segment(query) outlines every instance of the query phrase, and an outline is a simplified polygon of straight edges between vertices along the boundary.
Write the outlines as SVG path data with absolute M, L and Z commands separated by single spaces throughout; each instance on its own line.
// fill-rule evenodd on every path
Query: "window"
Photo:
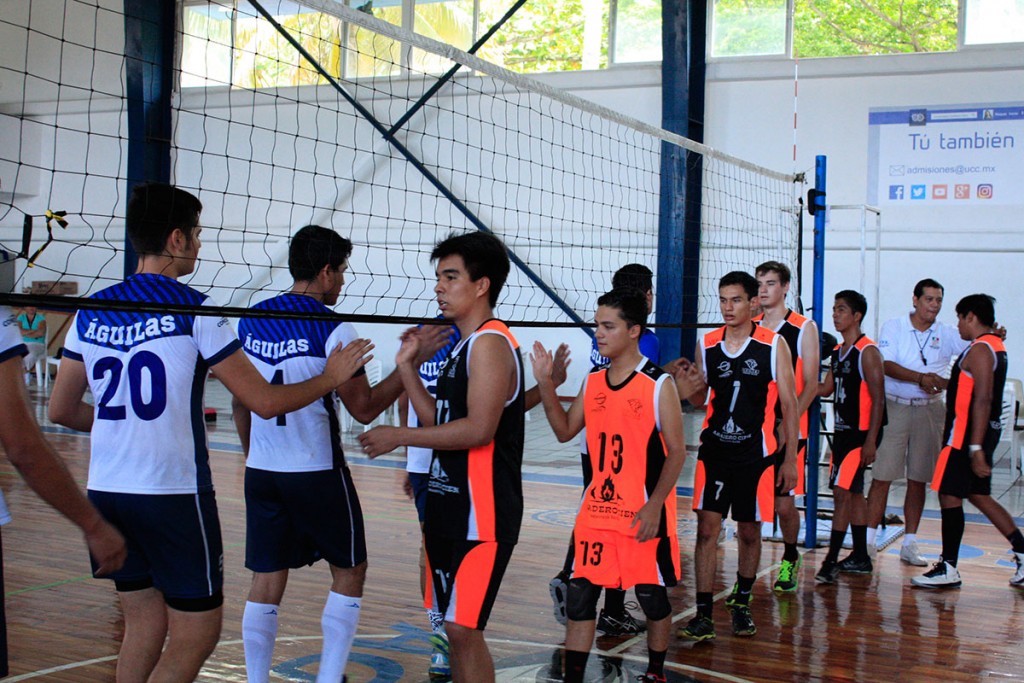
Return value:
M 964 37 L 964 45 L 978 45 L 1020 42 L 1024 39 L 1024 3 L 1019 0 L 965 0 L 966 9 Z
M 479 51 L 479 57 L 518 72 L 535 72 L 603 69 L 613 62 L 658 61 L 661 53 L 661 0 L 532 0 L 523 5 Z M 182 18 L 181 86 L 186 87 L 221 85 L 250 88 L 322 84 L 326 80 L 297 49 L 247 3 L 229 0 L 185 0 Z M 439 73 L 451 67 L 447 60 L 415 48 L 405 47 L 390 39 L 309 8 L 294 0 L 263 0 L 268 11 L 330 75 L 348 78 L 399 75 L 405 71 Z M 350 7 L 466 51 L 508 11 L 512 0 L 344 0 Z M 616 27 L 614 56 L 610 47 L 612 18 Z
M 794 54 L 800 57 L 819 57 L 953 51 L 957 49 L 958 0 L 905 0 L 897 3 L 890 0 L 864 0 L 855 4 L 842 0 L 795 0 L 793 38 Z
M 226 85 L 231 83 L 232 37 L 233 8 L 211 3 L 205 3 L 197 5 L 185 5 L 183 13 L 183 29 L 181 68 L 181 87 Z
M 786 55 L 786 21 L 787 11 L 786 0 L 715 0 L 712 11 L 711 56 L 718 57 L 773 55 Z
M 613 29 L 613 59 L 614 63 L 651 62 L 661 61 L 662 56 L 662 24 L 661 15 L 662 9 L 660 0 L 618 0 L 614 4 Z
M 964 46 L 1024 42 L 1024 0 L 821 0 L 713 0 L 709 45 L 711 57 L 794 56 L 802 58 L 932 52 L 951 52 L 958 50 L 958 32 L 962 24 Z M 786 19 L 792 16 L 792 26 Z

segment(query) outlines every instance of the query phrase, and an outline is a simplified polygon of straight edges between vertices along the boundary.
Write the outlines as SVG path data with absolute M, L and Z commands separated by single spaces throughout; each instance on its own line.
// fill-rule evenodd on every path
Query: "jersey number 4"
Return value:
M 166 370 L 159 356 L 149 351 L 140 351 L 128 361 L 126 378 L 132 411 L 139 418 L 146 421 L 155 420 L 163 414 L 167 404 Z M 105 390 L 97 403 L 97 419 L 117 421 L 127 419 L 127 405 L 112 405 L 112 401 L 117 394 L 123 379 L 125 367 L 121 359 L 113 356 L 99 358 L 93 367 L 93 380 L 101 380 L 109 374 L 110 379 Z M 148 397 L 145 392 L 148 383 Z

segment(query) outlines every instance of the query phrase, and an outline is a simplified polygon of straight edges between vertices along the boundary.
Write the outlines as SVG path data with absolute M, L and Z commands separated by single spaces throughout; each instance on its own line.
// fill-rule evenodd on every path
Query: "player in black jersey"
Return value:
M 1007 374 L 1007 352 L 995 324 L 994 299 L 986 294 L 975 294 L 962 298 L 956 307 L 959 334 L 963 340 L 971 342 L 956 361 L 947 385 L 946 418 L 943 447 L 932 480 L 932 488 L 938 492 L 942 516 L 942 556 L 928 572 L 911 580 L 913 585 L 925 588 L 952 588 L 961 586 L 961 578 L 957 567 L 959 550 L 965 523 L 963 508 L 964 498 L 981 511 L 1010 542 L 1017 570 L 1009 582 L 1012 587 L 1024 588 L 1024 536 L 1009 513 L 991 495 L 993 452 L 999 441 L 1001 429 L 1001 401 Z
M 820 373 L 820 336 L 815 322 L 789 308 L 786 299 L 790 291 L 791 273 L 786 265 L 776 261 L 767 261 L 757 266 L 755 273 L 759 286 L 759 300 L 762 314 L 753 319 L 781 335 L 791 351 L 797 396 L 800 428 L 800 441 L 797 458 L 797 485 L 789 492 L 776 492 L 775 509 L 785 549 L 774 586 L 776 592 L 794 592 L 797 588 L 801 564 L 801 558 L 797 546 L 800 524 L 800 515 L 796 505 L 796 497 L 805 495 L 806 457 L 806 446 L 808 427 L 808 411 L 815 397 Z M 784 455 L 784 448 L 776 455 L 776 463 L 781 465 Z
M 678 360 L 675 375 L 680 395 L 699 407 L 708 402 L 694 482 L 694 507 L 698 516 L 698 536 L 695 552 L 697 592 L 697 614 L 678 635 L 697 642 L 715 637 L 712 613 L 717 541 L 724 516 L 730 512 L 738 525 L 739 561 L 736 587 L 726 602 L 732 613 L 733 633 L 739 636 L 752 636 L 757 632 L 748 605 L 760 558 L 762 521 L 773 519 L 775 490 L 788 491 L 796 484 L 796 452 L 798 444 L 798 418 L 793 367 L 788 347 L 776 333 L 751 321 L 751 301 L 758 295 L 758 283 L 751 274 L 734 270 L 719 281 L 719 302 L 725 325 L 702 338 L 695 361 Z M 786 454 L 776 476 L 773 468 L 777 448 L 775 406 L 777 400 L 782 407 Z
M 438 379 L 436 401 L 423 386 L 415 363 L 419 341 L 417 336 L 406 334 L 395 361 L 422 428 L 380 426 L 359 436 L 364 452 L 373 457 L 405 444 L 434 449 L 424 528 L 429 577 L 434 589 L 425 602 L 445 614 L 453 680 L 486 683 L 495 679 L 494 665 L 483 632 L 518 535 L 523 511 L 521 472 L 525 402 L 523 363 L 516 341 L 503 322 L 493 318 L 493 310 L 510 268 L 507 250 L 500 240 L 484 232 L 450 236 L 435 247 L 437 283 L 435 290 L 441 314 L 459 328 L 461 338 L 446 362 Z
M 867 302 L 859 292 L 844 290 L 836 294 L 833 309 L 833 324 L 844 340 L 832 352 L 828 374 L 818 390 L 821 396 L 835 394 L 834 413 L 834 432 L 829 484 L 834 493 L 834 510 L 829 550 L 816 579 L 819 583 L 834 583 L 839 572 L 871 573 L 873 566 L 867 550 L 867 508 L 864 493 L 864 471 L 874 460 L 885 422 L 884 377 L 883 358 L 876 344 L 861 332 L 860 324 L 867 310 Z M 849 523 L 853 539 L 853 553 L 842 561 L 837 561 Z

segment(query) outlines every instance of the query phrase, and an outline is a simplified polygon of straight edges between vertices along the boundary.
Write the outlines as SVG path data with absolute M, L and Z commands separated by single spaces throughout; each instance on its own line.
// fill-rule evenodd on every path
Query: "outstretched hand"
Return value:
M 368 339 L 357 339 L 341 348 L 335 348 L 328 358 L 325 373 L 332 381 L 335 386 L 339 386 L 350 379 L 354 374 L 368 362 L 373 359 L 373 355 L 369 353 L 375 346 Z
M 552 383 L 556 388 L 562 385 L 567 379 L 567 370 L 571 362 L 569 345 L 565 343 L 561 343 L 554 353 L 551 377 Z
M 400 436 L 402 428 L 384 425 L 380 425 L 358 435 L 358 439 L 362 447 L 362 451 L 371 459 L 389 452 L 403 445 L 400 441 Z
M 449 342 L 453 333 L 452 325 L 445 325 L 425 325 L 413 329 L 415 335 L 418 339 L 418 353 L 414 361 L 417 367 L 430 359 Z
M 534 376 L 538 384 L 549 383 L 553 383 L 553 378 L 555 363 L 552 353 L 546 349 L 540 341 L 535 341 L 529 357 L 533 370 Z
M 686 399 L 704 390 L 706 386 L 704 379 L 696 364 L 685 358 L 680 358 L 671 362 L 668 367 L 674 367 L 673 374 L 679 394 L 682 399 Z

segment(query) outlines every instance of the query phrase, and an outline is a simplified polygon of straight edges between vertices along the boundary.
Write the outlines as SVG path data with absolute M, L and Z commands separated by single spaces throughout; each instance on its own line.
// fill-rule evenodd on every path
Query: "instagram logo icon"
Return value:
M 985 184 L 979 184 L 977 187 L 976 195 L 978 199 L 991 199 L 993 195 L 993 184 L 983 183 Z

